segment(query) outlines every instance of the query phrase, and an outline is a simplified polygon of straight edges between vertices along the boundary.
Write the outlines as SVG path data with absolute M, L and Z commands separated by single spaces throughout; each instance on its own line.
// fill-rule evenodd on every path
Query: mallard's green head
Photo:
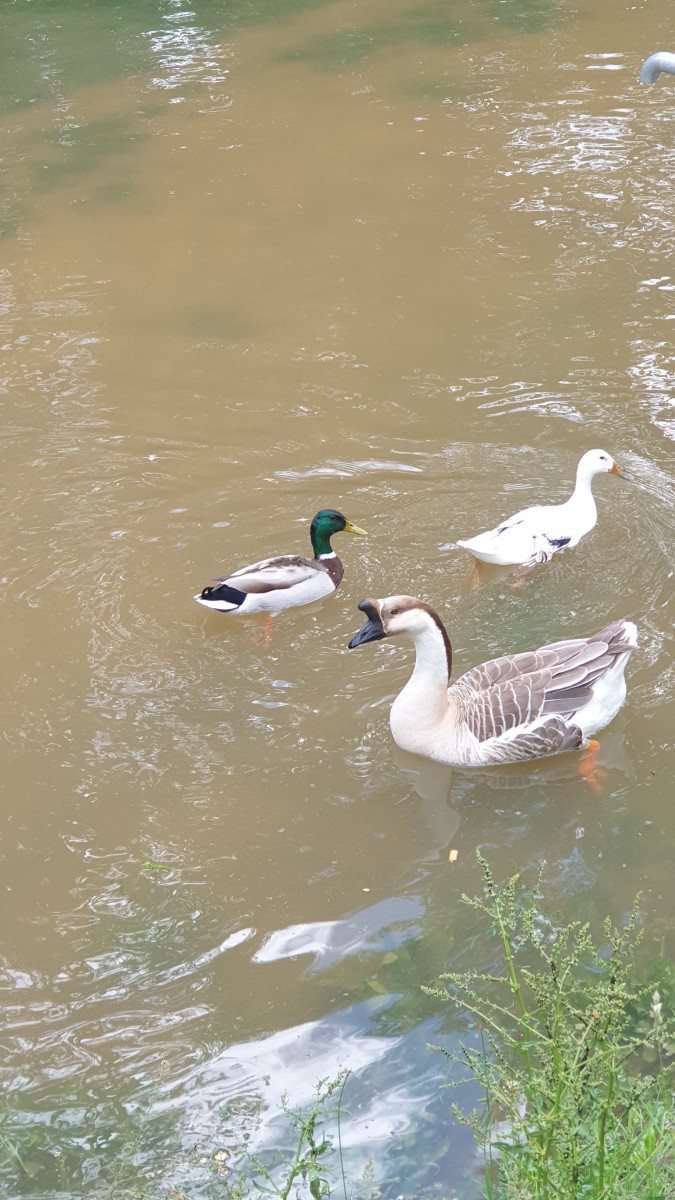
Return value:
M 331 553 L 330 539 L 335 534 L 342 531 L 357 535 L 366 536 L 366 531 L 354 525 L 338 511 L 333 509 L 325 509 L 318 512 L 312 520 L 310 534 L 313 549 L 316 558 Z

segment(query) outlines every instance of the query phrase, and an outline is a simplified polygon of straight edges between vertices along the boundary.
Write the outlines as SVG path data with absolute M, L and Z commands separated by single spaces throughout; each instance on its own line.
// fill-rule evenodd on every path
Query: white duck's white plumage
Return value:
M 310 559 L 295 555 L 279 556 L 254 563 L 240 569 L 229 576 L 215 581 L 193 597 L 197 602 L 214 611 L 247 614 L 265 612 L 272 615 L 288 608 L 303 605 L 326 596 L 337 589 L 343 577 L 343 565 L 331 546 L 330 538 L 340 531 L 365 536 L 365 531 L 349 522 L 338 510 L 326 509 L 316 513 L 309 530 L 315 558 Z
M 414 641 L 416 656 L 413 675 L 391 705 L 390 724 L 395 743 L 403 749 L 452 766 L 483 766 L 534 759 L 586 747 L 590 736 L 608 724 L 618 712 L 627 694 L 623 669 L 637 642 L 637 629 L 631 621 L 618 620 L 590 637 L 559 641 L 533 651 L 504 656 L 478 665 L 449 686 L 453 652 L 441 618 L 421 600 L 407 596 L 363 600 L 358 606 L 369 617 L 367 624 L 349 641 L 350 648 L 371 641 L 403 634 Z
M 597 523 L 597 510 L 592 491 L 592 481 L 595 475 L 606 472 L 618 475 L 626 480 L 631 478 L 608 453 L 600 449 L 586 451 L 580 460 L 577 468 L 575 489 L 571 497 L 563 504 L 531 507 L 517 513 L 493 529 L 469 539 L 458 540 L 457 544 L 466 549 L 477 559 L 495 565 L 529 565 L 548 561 L 557 551 L 575 546 Z

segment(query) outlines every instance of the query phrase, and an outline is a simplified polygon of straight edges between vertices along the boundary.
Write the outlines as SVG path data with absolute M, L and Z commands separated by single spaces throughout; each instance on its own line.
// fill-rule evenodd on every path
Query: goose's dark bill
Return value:
M 615 460 L 609 472 L 616 475 L 624 480 L 633 482 L 635 477 L 621 467 Z
M 367 642 L 381 639 L 386 636 L 377 603 L 369 598 L 359 602 L 358 608 L 366 614 L 368 621 L 352 638 L 348 644 L 348 648 L 355 648 Z

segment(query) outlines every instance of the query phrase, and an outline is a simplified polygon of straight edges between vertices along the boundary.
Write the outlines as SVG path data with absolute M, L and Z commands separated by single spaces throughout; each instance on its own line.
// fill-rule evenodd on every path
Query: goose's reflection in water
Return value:
M 395 766 L 420 799 L 420 819 L 429 831 L 429 848 L 418 861 L 429 863 L 448 863 L 451 850 L 472 857 L 477 849 L 487 850 L 507 846 L 524 838 L 531 841 L 531 857 L 557 858 L 557 851 L 567 847 L 569 829 L 572 824 L 577 838 L 581 837 L 586 818 L 594 823 L 606 816 L 615 804 L 621 805 L 629 783 L 636 778 L 621 730 L 603 734 L 597 758 L 606 778 L 601 796 L 579 772 L 580 754 L 571 754 L 523 764 L 467 769 L 451 767 L 393 748 L 392 759 Z
M 409 783 L 421 801 L 420 817 L 430 833 L 430 847 L 417 861 L 426 862 L 447 861 L 450 849 L 455 845 L 453 841 L 462 821 L 461 813 L 452 805 L 452 792 L 453 768 L 412 754 L 394 746 L 392 758 L 395 765 Z

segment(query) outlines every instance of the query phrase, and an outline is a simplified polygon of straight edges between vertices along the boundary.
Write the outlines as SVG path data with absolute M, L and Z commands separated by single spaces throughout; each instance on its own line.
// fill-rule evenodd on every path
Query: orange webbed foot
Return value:
M 511 591 L 516 591 L 521 589 L 529 579 L 531 571 L 530 567 L 523 565 L 518 565 L 516 576 L 511 583 L 510 587 Z
M 595 739 L 590 739 L 578 767 L 580 777 L 588 782 L 596 795 L 601 795 L 603 790 L 603 784 L 607 776 L 607 771 L 598 763 L 597 758 L 600 747 L 600 743 Z
M 270 646 L 273 623 L 273 615 L 269 614 L 266 619 L 263 630 L 256 632 L 251 635 L 250 640 L 253 645 L 261 645 L 264 650 Z
M 481 582 L 480 568 L 476 559 L 472 558 L 470 570 L 464 585 L 465 589 L 470 592 L 477 588 Z

